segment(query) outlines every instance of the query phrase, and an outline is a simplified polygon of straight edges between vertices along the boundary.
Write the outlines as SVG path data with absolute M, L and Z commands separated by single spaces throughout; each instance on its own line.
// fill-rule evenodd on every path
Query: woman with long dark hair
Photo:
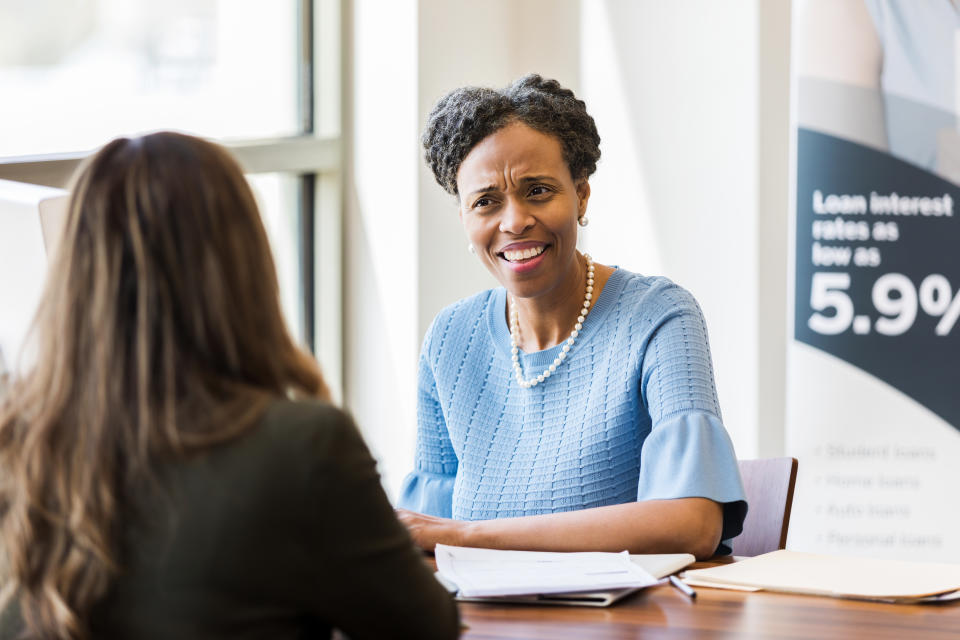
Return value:
M 458 633 L 456 606 L 427 570 L 383 494 L 373 461 L 350 418 L 333 406 L 316 363 L 294 345 L 282 320 L 274 265 L 255 201 L 238 166 L 222 147 L 182 134 L 161 133 L 110 142 L 83 166 L 74 183 L 67 217 L 32 333 L 32 365 L 13 381 L 0 407 L 0 531 L 6 559 L 2 637 L 70 638 L 329 637 L 332 628 L 341 628 L 353 638 L 455 637 Z

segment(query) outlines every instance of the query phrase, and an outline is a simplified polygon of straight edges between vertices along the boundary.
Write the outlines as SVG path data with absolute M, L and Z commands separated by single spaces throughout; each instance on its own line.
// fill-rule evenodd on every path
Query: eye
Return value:
M 530 188 L 528 195 L 531 196 L 541 196 L 548 195 L 551 190 L 545 185 L 535 185 Z
M 493 204 L 493 199 L 486 197 L 482 197 L 477 199 L 472 206 L 473 209 L 476 209 L 488 207 Z

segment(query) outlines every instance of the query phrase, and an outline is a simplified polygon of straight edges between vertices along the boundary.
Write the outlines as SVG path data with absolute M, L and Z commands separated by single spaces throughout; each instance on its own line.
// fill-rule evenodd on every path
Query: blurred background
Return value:
M 503 86 L 529 71 L 557 79 L 584 99 L 600 130 L 602 153 L 581 245 L 600 262 L 671 278 L 694 293 L 707 316 L 724 419 L 741 458 L 784 454 L 789 223 L 791 1 L 779 0 L 317 0 L 0 0 L 0 178 L 63 187 L 78 161 L 114 136 L 174 128 L 226 143 L 250 174 L 274 248 L 288 323 L 299 341 L 316 353 L 339 400 L 355 414 L 377 458 L 391 498 L 411 465 L 415 438 L 415 374 L 420 341 L 433 315 L 447 303 L 495 284 L 466 248 L 455 201 L 437 186 L 421 160 L 418 134 L 428 112 L 442 94 L 461 85 Z

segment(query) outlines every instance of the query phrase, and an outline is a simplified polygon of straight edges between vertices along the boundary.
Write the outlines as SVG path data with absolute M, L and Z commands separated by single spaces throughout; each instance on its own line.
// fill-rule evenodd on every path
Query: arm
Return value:
M 322 575 L 335 576 L 314 588 L 311 593 L 319 616 L 331 622 L 354 640 L 394 637 L 432 639 L 455 638 L 460 634 L 456 604 L 433 576 L 397 519 L 382 489 L 375 464 L 352 422 L 341 414 L 341 421 L 328 427 L 333 430 L 323 465 L 312 482 L 317 500 L 314 547 L 321 551 L 318 569 Z
M 879 89 L 883 57 L 882 47 L 872 20 L 863 0 L 807 0 L 800 18 L 800 42 L 798 60 L 798 73 L 802 76 L 808 76 L 873 89 Z
M 453 486 L 458 468 L 458 459 L 452 445 L 438 396 L 436 382 L 427 358 L 429 350 L 429 337 L 432 331 L 432 326 L 421 352 L 418 373 L 418 393 L 417 408 L 418 428 L 414 470 L 405 478 L 398 503 L 403 508 L 435 516 L 452 517 L 452 498 Z
M 465 522 L 430 517 L 403 511 L 398 512 L 401 520 L 409 529 L 416 543 L 424 549 L 431 550 L 439 543 L 476 547 L 523 550 L 554 551 L 629 551 L 633 553 L 691 553 L 700 559 L 712 557 L 720 540 L 722 521 L 721 506 L 714 501 L 702 498 L 683 498 L 670 500 L 654 500 L 542 515 L 471 522 Z
M 883 65 L 883 48 L 876 27 L 864 0 L 807 0 L 800 16 L 797 74 L 800 84 L 800 125 L 809 126 L 883 150 L 888 148 L 881 80 Z

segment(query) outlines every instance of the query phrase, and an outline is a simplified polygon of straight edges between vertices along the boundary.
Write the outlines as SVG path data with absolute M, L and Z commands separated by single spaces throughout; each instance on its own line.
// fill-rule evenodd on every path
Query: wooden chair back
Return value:
M 785 548 L 798 466 L 797 459 L 789 457 L 751 460 L 739 460 L 739 467 L 746 494 L 748 509 L 741 534 L 732 540 L 732 555 L 750 557 Z

